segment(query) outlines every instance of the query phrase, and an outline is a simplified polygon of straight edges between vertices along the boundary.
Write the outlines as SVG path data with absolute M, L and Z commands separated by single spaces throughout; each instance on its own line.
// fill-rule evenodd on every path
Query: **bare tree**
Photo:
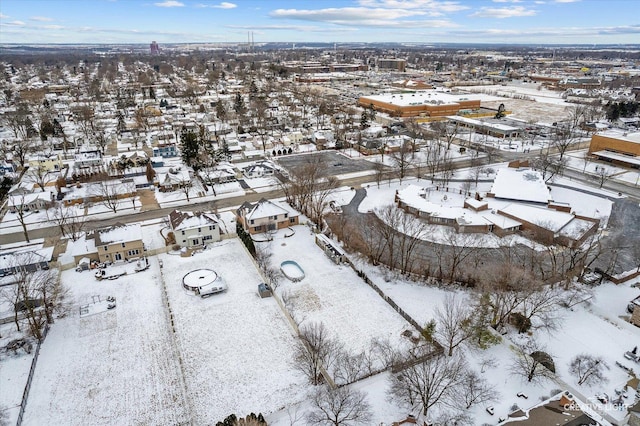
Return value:
M 326 176 L 324 172 L 327 167 L 321 161 L 320 157 L 313 156 L 304 164 L 290 172 L 289 180 L 281 185 L 288 202 L 295 208 L 302 211 L 316 224 L 321 225 L 324 212 L 328 205 L 330 196 L 338 186 L 339 182 L 335 176 Z
M 340 426 L 346 425 L 369 424 L 372 415 L 370 406 L 367 401 L 365 393 L 345 386 L 334 389 L 324 386 L 316 389 L 313 395 L 312 400 L 313 408 L 307 417 L 310 424 Z
M 190 194 L 193 187 L 193 185 L 191 181 L 184 181 L 180 182 L 179 187 L 183 194 L 185 194 L 187 202 L 191 201 L 190 200 Z
M 254 257 L 259 268 L 265 278 L 272 289 L 275 290 L 279 285 L 282 275 L 279 269 L 271 266 L 271 261 L 272 253 L 270 245 L 262 244 L 260 245 L 256 245 L 256 253 Z
M 53 321 L 54 314 L 60 303 L 66 294 L 66 290 L 61 285 L 58 278 L 57 271 L 48 269 L 31 271 L 22 266 L 17 268 L 15 283 L 20 302 L 20 306 L 16 305 L 15 309 L 22 309 L 25 313 L 31 334 L 38 340 L 42 340 L 43 336 L 42 331 L 45 323 L 51 324 Z
M 450 123 L 447 121 L 438 121 L 431 123 L 431 127 L 434 132 L 438 138 L 446 143 L 446 150 L 449 150 L 457 134 L 459 126 L 457 122 L 455 123 Z
M 547 330 L 553 330 L 557 328 L 560 317 L 558 309 L 561 301 L 561 294 L 560 290 L 549 285 L 544 285 L 537 283 L 533 280 L 522 295 L 522 302 L 519 307 L 519 311 L 534 328 L 543 328 Z M 523 330 L 518 331 L 523 332 Z
M 394 163 L 401 184 L 408 171 L 412 164 L 414 155 L 410 144 L 403 141 L 400 146 L 399 150 L 392 152 L 390 156 L 393 163 Z
M 385 225 L 373 214 L 368 214 L 365 219 L 360 229 L 363 247 L 361 251 L 366 256 L 373 265 L 377 265 L 380 263 L 385 252 L 386 242 L 385 234 L 380 231 L 385 229 Z
M 588 354 L 579 354 L 574 357 L 570 363 L 569 368 L 569 372 L 578 378 L 578 385 L 589 385 L 601 383 L 607 381 L 607 377 L 605 375 L 605 370 L 609 370 L 610 368 L 604 359 L 601 357 Z
M 558 158 L 549 154 L 547 151 L 542 151 L 537 157 L 533 159 L 532 164 L 534 168 L 541 172 L 544 181 L 547 182 L 551 181 L 556 175 L 560 175 L 564 171 L 567 160 L 566 158 Z
M 10 201 L 11 209 L 16 213 L 18 220 L 23 230 L 23 234 L 27 243 L 31 242 L 30 241 L 28 233 L 26 218 L 28 216 L 29 210 L 26 198 L 26 194 L 22 193 L 24 194 L 11 196 Z
M 308 377 L 312 384 L 317 385 L 322 381 L 322 371 L 329 368 L 333 362 L 337 354 L 337 344 L 329 335 L 328 331 L 323 323 L 310 323 L 301 327 L 299 337 L 300 341 L 295 351 L 294 360 L 294 367 L 300 371 Z
M 614 173 L 609 171 L 608 169 L 603 166 L 597 166 L 596 169 L 595 177 L 598 183 L 600 188 L 602 188 L 607 181 L 614 175 Z
M 72 241 L 76 241 L 81 235 L 84 230 L 85 222 L 85 218 L 81 211 L 75 206 L 65 207 L 63 204 L 59 203 L 54 208 L 47 211 L 48 217 L 59 229 L 63 237 L 67 237 L 72 239 Z
M 74 109 L 73 113 L 81 130 L 87 138 L 95 131 L 95 113 L 93 105 L 88 103 L 84 103 Z
M 546 351 L 545 347 L 531 340 L 523 345 L 516 345 L 515 352 L 515 358 L 510 367 L 511 372 L 516 375 L 523 377 L 528 382 L 537 383 L 554 377 L 555 369 L 552 357 Z
M 47 178 L 50 172 L 47 168 L 41 165 L 38 165 L 33 167 L 29 167 L 28 171 L 28 175 L 39 188 L 44 192 L 47 181 Z
M 458 273 L 461 265 L 469 256 L 477 250 L 476 244 L 474 243 L 478 237 L 476 234 L 458 233 L 452 227 L 448 227 L 445 231 L 444 237 L 445 245 L 448 247 L 444 250 L 445 256 L 445 267 L 448 266 L 448 280 L 452 282 L 456 279 Z M 442 268 L 442 262 L 439 267 Z
M 490 402 L 497 401 L 499 393 L 494 388 L 485 378 L 480 376 L 474 370 L 469 370 L 464 376 L 462 392 L 460 392 L 465 408 L 468 409 L 475 405 L 484 404 Z
M 444 346 L 448 356 L 452 356 L 454 349 L 473 336 L 473 330 L 471 326 L 472 320 L 472 313 L 470 307 L 465 300 L 457 297 L 455 293 L 447 293 L 443 301 L 442 305 L 435 310 L 436 327 L 435 336 L 436 340 Z
M 442 407 L 455 409 L 459 406 L 458 402 L 459 394 L 463 388 L 467 365 L 462 357 L 453 357 L 435 356 L 425 361 L 414 364 L 396 374 L 390 376 L 390 396 L 397 401 L 408 404 L 413 409 L 418 409 L 425 419 L 429 419 L 431 411 Z
M 24 103 L 20 103 L 16 107 L 14 111 L 8 111 L 3 114 L 3 122 L 14 134 L 15 139 L 20 140 L 27 140 L 31 139 L 37 135 L 37 131 L 34 126 L 28 106 Z
M 101 182 L 94 184 L 92 195 L 99 203 L 108 208 L 116 214 L 121 201 L 121 196 L 124 192 L 123 185 L 117 182 L 101 181 Z

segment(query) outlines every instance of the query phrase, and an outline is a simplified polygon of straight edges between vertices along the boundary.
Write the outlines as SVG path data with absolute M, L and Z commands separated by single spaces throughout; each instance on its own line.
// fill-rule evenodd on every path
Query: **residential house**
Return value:
M 222 162 L 216 165 L 215 169 L 209 170 L 203 170 L 199 172 L 200 175 L 207 184 L 211 185 L 215 184 L 219 184 L 231 182 L 235 182 L 238 178 L 242 176 L 231 163 Z
M 287 205 L 279 202 L 262 199 L 254 204 L 246 202 L 239 207 L 236 212 L 237 222 L 242 226 L 244 230 L 251 234 L 256 234 L 266 232 L 274 231 L 299 224 L 299 214 Z
M 144 245 L 142 239 L 142 232 L 140 224 L 131 224 L 127 225 L 116 225 L 107 228 L 91 231 L 86 237 L 86 239 L 93 239 L 99 262 L 109 262 L 126 261 L 144 256 Z M 90 257 L 88 252 L 85 256 Z
M 206 244 L 221 240 L 220 229 L 217 218 L 212 214 L 197 212 L 194 213 L 175 210 L 169 214 L 169 223 L 174 235 L 177 244 L 183 247 L 189 247 L 187 248 L 202 246 Z
M 0 277 L 8 275 L 12 275 L 22 270 L 28 272 L 33 272 L 37 270 L 44 270 L 49 269 L 49 264 L 53 258 L 54 246 L 44 248 L 41 247 L 37 248 L 33 247 L 16 249 L 9 249 L 0 251 Z
M 272 162 L 268 161 L 259 161 L 243 168 L 242 171 L 243 175 L 247 178 L 257 178 L 273 176 L 276 171 L 276 167 Z
M 103 163 L 102 155 L 99 153 L 92 152 L 88 153 L 83 153 L 75 154 L 74 157 L 73 167 L 77 172 L 77 170 L 97 168 L 102 167 Z
M 166 158 L 179 157 L 179 152 L 176 143 L 158 143 L 158 145 L 153 147 L 153 157 L 159 157 Z
M 26 193 L 18 195 L 10 195 L 8 205 L 11 212 L 15 212 L 16 210 L 29 211 L 35 211 L 47 209 L 53 205 L 54 193 L 46 191 L 46 192 L 38 191 L 40 192 Z
M 58 154 L 47 155 L 41 154 L 31 156 L 27 158 L 29 168 L 39 168 L 44 171 L 49 172 L 58 171 L 62 169 L 63 163 L 60 155 Z
M 170 169 L 168 173 L 163 173 L 159 174 L 158 179 L 159 186 L 161 191 L 165 192 L 172 191 L 191 185 L 192 177 L 192 173 L 188 170 L 176 170 Z
M 7 161 L 0 161 L 0 176 L 4 175 L 5 174 L 15 173 L 17 169 L 15 163 Z

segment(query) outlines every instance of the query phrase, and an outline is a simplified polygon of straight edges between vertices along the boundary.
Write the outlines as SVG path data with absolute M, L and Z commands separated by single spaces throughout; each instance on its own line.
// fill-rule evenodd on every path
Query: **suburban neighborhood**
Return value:
M 0 42 L 0 425 L 430 425 L 640 425 L 640 48 L 638 44 L 448 43 L 264 41 L 262 30 L 248 28 L 231 41 L 199 42 L 74 43 Z M 305 13 L 409 13 L 406 4 L 378 0 L 336 9 L 309 9 Z M 1 10 L 0 39 L 39 24 L 17 23 L 16 1 Z M 148 9 L 241 10 L 242 2 L 193 5 L 170 1 L 148 5 Z M 415 2 L 444 14 L 472 2 Z M 293 15 L 294 9 L 276 9 L 269 16 Z M 522 6 L 501 5 L 511 12 Z

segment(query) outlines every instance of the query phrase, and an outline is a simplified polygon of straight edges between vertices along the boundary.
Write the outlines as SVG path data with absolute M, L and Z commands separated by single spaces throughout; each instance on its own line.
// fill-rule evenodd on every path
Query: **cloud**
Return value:
M 521 0 L 491 0 L 495 3 L 520 3 L 523 1 Z
M 158 3 L 154 3 L 155 6 L 160 7 L 164 7 L 168 8 L 173 7 L 183 7 L 184 3 L 174 0 L 167 0 Z
M 277 18 L 284 18 L 301 20 L 319 22 L 326 22 L 341 25 L 367 25 L 372 22 L 390 22 L 395 19 L 411 17 L 418 15 L 423 15 L 424 13 L 416 10 L 390 9 L 374 9 L 358 7 L 348 7 L 346 8 L 329 8 L 313 10 L 293 9 L 278 9 L 271 12 L 270 16 Z
M 359 30 L 356 28 L 345 28 L 347 27 L 337 28 L 333 27 L 329 29 L 330 28 L 316 26 L 292 25 L 259 25 L 255 26 L 247 25 L 226 25 L 225 27 L 234 29 L 251 30 L 277 30 L 275 31 L 283 30 L 287 31 L 310 32 L 354 32 Z
M 2 14 L 1 12 L 0 15 L 0 19 L 6 19 L 10 18 L 10 16 Z
M 582 0 L 555 0 L 555 3 L 573 3 L 581 1 Z
M 30 20 L 42 22 L 49 22 L 53 21 L 53 18 L 46 17 L 42 16 L 33 16 L 29 18 Z
M 317 22 L 322 22 L 336 25 L 353 27 L 353 26 L 399 28 L 426 28 L 431 27 L 435 28 L 452 27 L 457 27 L 458 25 L 446 19 L 434 20 L 427 20 L 405 19 L 421 16 L 431 16 L 428 12 L 417 10 L 393 9 L 378 8 L 374 9 L 358 7 L 352 8 L 330 8 L 314 10 L 284 9 L 278 9 L 271 12 L 270 16 L 277 18 L 283 18 Z
M 635 25 L 600 27 L 574 27 L 552 28 L 533 28 L 524 30 L 514 29 L 500 29 L 496 28 L 472 30 L 459 29 L 450 31 L 448 35 L 471 38 L 496 38 L 503 41 L 507 37 L 525 39 L 531 39 L 539 37 L 549 38 L 555 40 L 560 38 L 591 37 L 606 35 L 640 34 L 640 24 Z
M 11 26 L 24 26 L 27 24 L 24 22 L 19 20 L 15 20 L 13 21 L 12 21 L 4 23 L 4 25 Z
M 215 5 L 210 6 L 214 8 L 225 9 L 232 9 L 237 7 L 237 5 L 233 3 L 227 2 L 221 2 L 220 4 L 216 5 Z
M 208 4 L 200 3 L 195 6 L 197 8 L 208 8 L 227 9 L 232 9 L 237 7 L 237 5 L 233 3 L 227 2 L 222 2 L 218 4 Z
M 535 16 L 537 12 L 532 9 L 527 9 L 522 6 L 511 6 L 513 7 L 495 8 L 482 7 L 479 11 L 469 15 L 473 17 L 492 18 L 500 19 L 516 17 Z
M 63 29 L 66 27 L 59 25 L 55 25 L 51 24 L 53 25 L 43 25 L 42 27 L 43 29 L 58 30 Z
M 408 10 L 418 10 L 421 12 L 430 16 L 442 16 L 443 14 L 456 12 L 469 9 L 469 7 L 461 4 L 456 1 L 421 0 L 420 0 L 359 0 L 359 4 L 364 7 L 373 8 L 403 9 Z

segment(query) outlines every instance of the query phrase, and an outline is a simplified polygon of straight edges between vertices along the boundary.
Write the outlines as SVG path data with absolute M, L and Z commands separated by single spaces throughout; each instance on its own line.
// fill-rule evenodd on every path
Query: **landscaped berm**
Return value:
M 221 276 L 211 269 L 198 269 L 183 275 L 182 284 L 185 289 L 192 292 L 196 295 L 204 297 L 227 290 L 227 286 L 223 281 Z

